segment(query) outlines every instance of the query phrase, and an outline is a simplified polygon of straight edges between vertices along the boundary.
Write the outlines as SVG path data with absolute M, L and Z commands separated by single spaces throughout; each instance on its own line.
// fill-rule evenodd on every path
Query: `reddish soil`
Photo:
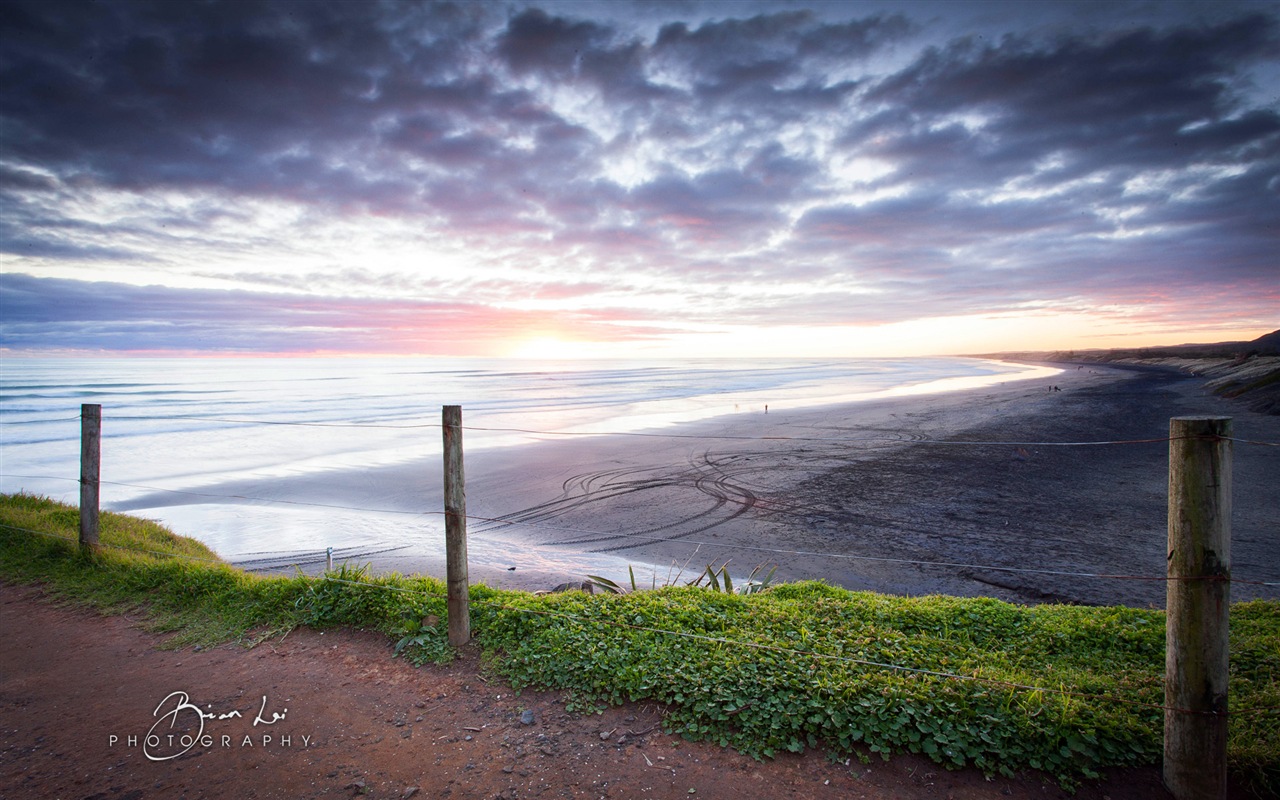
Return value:
M 1071 796 L 1036 774 L 990 781 L 974 770 L 950 771 L 917 756 L 834 764 L 818 751 L 761 762 L 707 743 L 691 742 L 662 732 L 662 706 L 633 704 L 586 716 L 565 712 L 562 694 L 513 690 L 485 673 L 473 646 L 449 666 L 416 668 L 393 657 L 387 639 L 367 632 L 298 630 L 250 649 L 231 644 L 201 651 L 159 649 L 164 637 L 141 631 L 132 620 L 54 604 L 38 588 L 0 585 L 0 797 L 81 800 L 224 797 L 249 798 L 706 798 L 717 800 L 760 798 L 1066 798 Z M 1168 797 L 1156 769 L 1117 771 L 1078 790 L 1075 798 L 1132 800 Z M 200 731 L 201 716 L 169 694 L 180 691 L 207 716 Z M 188 752 L 166 760 L 151 760 L 182 751 L 183 737 L 196 735 Z M 154 725 L 156 748 L 143 748 Z M 520 719 L 531 710 L 531 725 Z

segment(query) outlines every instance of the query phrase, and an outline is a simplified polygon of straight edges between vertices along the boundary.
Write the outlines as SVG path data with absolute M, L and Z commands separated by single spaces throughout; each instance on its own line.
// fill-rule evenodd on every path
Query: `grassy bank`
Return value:
M 906 751 L 922 753 L 947 766 L 973 765 L 991 773 L 1041 768 L 1068 785 L 1105 767 L 1156 763 L 1160 759 L 1164 616 L 1158 611 L 1113 607 L 1017 606 L 989 599 L 905 598 L 853 592 L 807 581 L 745 596 L 680 586 L 622 595 L 564 594 L 545 596 L 473 586 L 472 626 L 489 668 L 515 685 L 565 689 L 577 709 L 644 698 L 669 704 L 668 728 L 689 737 L 710 739 L 759 756 L 816 746 L 841 759 Z M 350 625 L 382 632 L 415 662 L 445 659 L 443 584 L 431 577 L 371 576 L 346 568 L 322 578 L 253 576 L 221 563 L 205 547 L 145 521 L 113 513 L 102 516 L 102 552 L 83 556 L 75 546 L 76 510 L 41 497 L 0 496 L 0 578 L 11 583 L 40 583 L 51 593 L 110 612 L 142 612 L 152 630 L 169 633 L 172 646 L 238 641 L 250 644 L 299 626 Z M 1255 600 L 1232 607 L 1231 711 L 1280 708 L 1280 602 Z M 1233 716 L 1230 745 L 1232 767 L 1264 791 L 1280 789 L 1280 714 L 1274 711 Z

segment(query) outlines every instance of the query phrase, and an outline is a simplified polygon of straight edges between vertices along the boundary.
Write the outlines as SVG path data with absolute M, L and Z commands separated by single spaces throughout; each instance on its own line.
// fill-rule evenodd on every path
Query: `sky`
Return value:
M 0 2 L 0 353 L 393 354 L 542 357 L 902 356 L 1247 340 L 1280 327 L 1280 5 L 1270 2 L 440 2 Z

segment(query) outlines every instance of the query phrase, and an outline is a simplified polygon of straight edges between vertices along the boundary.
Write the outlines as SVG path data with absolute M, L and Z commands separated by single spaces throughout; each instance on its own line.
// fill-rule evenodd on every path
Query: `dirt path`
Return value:
M 567 713 L 558 693 L 525 692 L 517 696 L 502 682 L 484 677 L 474 648 L 450 666 L 416 668 L 393 658 L 383 637 L 361 632 L 299 630 L 249 651 L 233 644 L 202 651 L 157 649 L 163 638 L 139 630 L 130 619 L 53 605 L 37 587 L 0 586 L 0 799 L 130 800 L 217 797 L 254 798 L 708 798 L 719 800 L 762 798 L 1036 798 L 1068 798 L 1067 793 L 1034 776 L 989 781 L 973 770 L 949 772 L 920 757 L 833 764 L 818 751 L 760 762 L 705 743 L 693 743 L 661 732 L 661 707 L 636 703 L 588 717 Z M 1082 800 L 1167 798 L 1155 769 L 1119 771 L 1075 794 Z M 197 742 L 188 751 L 167 760 L 151 760 L 181 753 L 184 734 Z M 154 748 L 143 747 L 154 725 Z

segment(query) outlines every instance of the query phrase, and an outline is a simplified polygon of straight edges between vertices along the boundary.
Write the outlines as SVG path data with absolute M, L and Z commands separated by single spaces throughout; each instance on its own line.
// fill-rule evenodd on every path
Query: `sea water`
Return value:
M 1041 374 L 1037 368 L 980 359 L 942 358 L 830 360 L 534 361 L 417 358 L 42 358 L 5 356 L 0 363 L 0 491 L 42 494 L 75 504 L 78 498 L 81 403 L 102 405 L 101 506 L 157 519 L 182 534 L 202 540 L 226 558 L 251 565 L 259 556 L 337 550 L 341 557 L 362 558 L 413 541 L 438 551 L 443 523 L 437 509 L 417 509 L 370 486 L 367 502 L 327 502 L 324 496 L 268 495 L 257 488 L 270 482 L 341 473 L 348 484 L 378 470 L 441 456 L 440 411 L 442 405 L 462 405 L 467 451 L 520 446 L 552 436 L 654 430 L 723 415 L 795 408 L 993 383 Z M 601 566 L 596 556 L 558 555 L 545 567 L 575 571 Z

